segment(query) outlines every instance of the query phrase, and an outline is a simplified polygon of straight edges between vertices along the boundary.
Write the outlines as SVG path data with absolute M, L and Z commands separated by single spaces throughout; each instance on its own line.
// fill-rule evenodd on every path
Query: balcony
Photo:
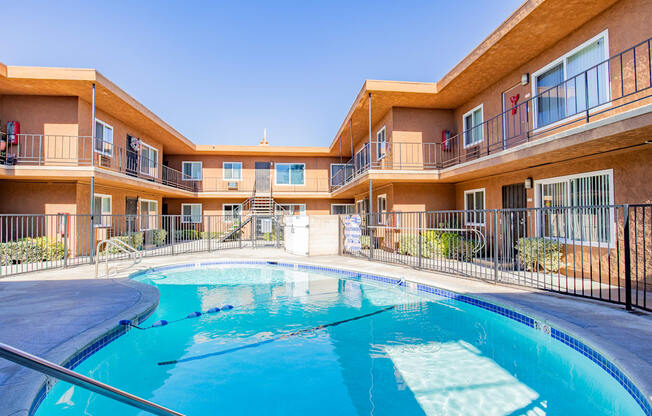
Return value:
M 123 174 L 129 177 L 137 178 L 183 190 L 194 192 L 200 187 L 200 181 L 184 180 L 183 175 L 180 171 L 162 165 L 156 160 L 151 159 L 145 154 L 132 149 L 128 149 L 95 138 L 95 146 L 93 150 L 91 136 L 76 136 L 29 134 L 8 135 L 2 132 L 3 139 L 7 141 L 6 155 L 0 158 L 0 164 L 7 166 L 41 166 L 66 168 L 82 166 L 87 167 L 93 166 L 102 169 Z
M 432 139 L 417 143 L 395 142 L 375 142 L 365 143 L 352 159 L 336 167 L 331 174 L 331 191 L 335 191 L 353 181 L 371 169 L 426 170 L 450 168 L 489 155 L 497 154 L 511 148 L 584 124 L 606 118 L 635 107 L 650 103 L 652 94 L 651 38 L 615 55 L 559 83 L 504 111 L 451 136 L 447 140 Z
M 245 177 L 237 181 L 230 180 L 226 180 L 221 177 L 205 177 L 197 186 L 197 192 L 222 193 L 229 193 L 238 194 L 242 193 L 253 194 L 256 187 L 255 177 Z M 272 194 L 279 195 L 287 193 L 298 193 L 302 194 L 313 193 L 328 193 L 330 189 L 328 178 L 305 178 L 303 184 L 289 185 L 274 184 L 270 179 Z

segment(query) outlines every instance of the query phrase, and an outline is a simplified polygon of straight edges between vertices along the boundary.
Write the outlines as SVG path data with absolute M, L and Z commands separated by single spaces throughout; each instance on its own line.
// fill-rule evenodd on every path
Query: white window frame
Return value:
M 150 145 L 141 140 L 140 143 L 140 152 L 138 156 L 141 162 L 142 162 L 142 154 L 143 148 L 147 148 L 154 151 L 156 155 L 155 166 L 150 166 L 149 162 L 146 167 L 144 163 L 143 163 L 139 163 L 140 167 L 140 173 L 151 177 L 158 178 L 158 166 L 159 150 L 153 146 Z M 143 170 L 145 166 L 148 170 Z M 151 173 L 152 169 L 154 174 Z M 152 161 L 149 159 L 148 157 L 148 161 Z
M 149 199 L 139 198 L 138 201 L 140 228 L 141 231 L 147 231 L 156 229 L 156 227 L 151 227 L 150 217 L 154 217 L 155 219 L 158 215 L 158 201 Z M 146 202 L 149 204 L 154 203 L 155 209 L 155 214 L 144 214 L 142 211 L 142 202 Z M 147 215 L 147 228 L 143 228 L 142 224 L 143 218 Z
M 347 215 L 354 214 L 355 212 L 355 203 L 348 204 L 346 203 L 331 203 L 330 208 L 330 214 L 332 215 L 336 215 L 338 214 L 334 214 L 334 207 L 338 207 L 342 206 L 344 207 L 353 208 L 348 210 L 350 211 Z
M 222 172 L 223 176 L 222 176 L 224 181 L 233 182 L 238 182 L 242 180 L 242 175 L 243 177 L 242 170 L 242 162 L 238 162 L 224 161 L 222 165 Z M 233 165 L 231 169 L 231 172 L 233 172 L 233 168 L 237 165 L 239 168 L 239 177 L 237 178 L 227 178 L 226 175 L 226 171 L 225 164 L 229 164 Z
M 381 194 L 376 197 L 376 204 L 378 216 L 378 223 L 382 225 L 386 223 L 385 218 L 386 220 L 386 213 L 388 212 L 387 203 L 387 195 L 385 194 Z M 380 206 L 380 201 L 383 200 L 384 202 L 384 210 L 381 211 Z
M 106 228 L 111 227 L 112 221 L 112 195 L 96 193 L 94 193 L 93 204 L 95 204 L 95 198 L 101 198 L 100 207 L 102 210 L 104 199 L 109 199 L 109 207 L 110 209 L 108 213 L 106 213 L 103 211 L 99 213 L 94 212 L 93 215 L 96 216 L 100 215 L 100 222 L 96 224 L 93 220 L 94 227 L 99 228 Z
M 232 210 L 230 215 L 226 213 L 225 207 L 228 206 L 233 207 L 237 206 L 239 208 L 240 216 L 242 213 L 242 204 L 238 203 L 223 203 L 222 206 L 222 212 L 223 222 L 228 223 L 232 223 L 235 219 L 232 214 Z M 228 215 L 230 218 L 226 219 Z
M 113 141 L 115 132 L 113 126 L 95 117 L 95 124 L 99 123 L 104 127 L 110 129 L 112 133 L 111 136 L 111 152 L 108 152 L 97 150 L 95 143 L 96 138 L 93 136 L 93 148 L 95 153 L 101 154 L 108 157 L 113 157 L 113 148 L 114 144 Z M 110 143 L 105 140 L 103 133 L 102 144 L 103 149 L 105 144 L 106 143 Z
M 484 115 L 483 104 L 480 104 L 464 114 L 462 117 L 463 143 L 463 148 L 465 149 L 470 147 L 474 147 L 483 142 L 485 138 L 484 137 L 484 131 L 483 127 L 484 119 Z M 472 131 L 475 129 L 479 129 L 480 133 L 480 139 L 472 142 L 469 144 L 466 143 L 466 139 L 468 132 L 466 128 L 466 117 L 473 117 L 473 114 L 479 109 L 481 112 L 482 122 L 478 125 L 474 124 L 470 131 Z
M 386 156 L 387 152 L 386 126 L 383 126 L 382 128 L 377 131 L 376 138 L 376 158 L 377 160 L 381 160 Z M 381 144 L 380 136 L 382 132 L 382 139 L 383 137 L 382 144 L 383 142 L 382 149 L 382 154 L 380 151 L 381 149 L 380 143 Z
M 538 76 L 546 72 L 561 63 L 563 64 L 563 82 L 567 81 L 567 58 L 575 54 L 601 38 L 604 40 L 604 55 L 601 63 L 609 58 L 609 44 L 608 29 L 605 30 L 568 52 L 552 61 L 530 75 L 533 101 L 532 116 L 534 129 L 533 132 L 550 129 L 573 120 L 585 117 L 583 113 L 572 115 L 551 123 L 547 124 L 543 126 L 539 126 L 537 116 L 538 112 L 536 95 L 537 97 L 537 81 Z M 607 95 L 607 102 L 590 110 L 589 114 L 603 110 L 611 105 L 610 99 L 611 95 L 610 80 L 609 70 L 607 70 L 607 75 L 602 86 L 605 90 Z
M 609 197 L 608 205 L 613 206 L 615 199 L 613 169 L 605 169 L 607 170 L 594 171 L 556 177 L 547 178 L 534 181 L 533 186 L 535 197 L 535 208 L 542 208 L 542 203 L 540 195 L 539 186 L 549 184 L 564 182 L 568 183 L 574 179 L 603 175 L 608 175 L 609 192 L 608 199 Z M 538 237 L 546 238 L 564 243 L 586 246 L 597 247 L 615 248 L 615 232 L 617 224 L 615 222 L 615 213 L 614 208 L 610 208 L 609 213 L 610 229 L 609 242 L 600 242 L 579 240 L 571 238 L 553 237 L 541 237 L 541 215 L 536 215 L 536 233 Z M 570 197 L 570 187 L 567 185 L 567 197 Z
M 304 203 L 288 203 L 284 204 L 277 204 L 282 208 L 286 210 L 284 211 L 290 211 L 290 215 L 294 216 L 294 209 L 295 207 L 299 207 L 299 215 L 301 216 L 306 215 L 306 204 Z M 278 211 L 276 211 L 275 214 L 278 214 Z M 287 207 L 291 208 L 288 210 Z
M 280 186 L 305 186 L 306 180 L 306 164 L 301 162 L 284 162 L 278 163 L 274 162 L 274 179 L 275 185 Z M 279 165 L 303 165 L 303 182 L 299 184 L 290 183 L 293 181 L 292 180 L 291 167 L 289 171 L 289 175 L 288 179 L 289 183 L 285 184 L 281 183 L 278 183 L 278 169 L 277 171 Z
M 480 226 L 484 227 L 486 220 L 486 216 L 484 212 L 480 213 L 477 212 L 473 213 L 466 212 L 464 217 L 465 221 L 465 225 L 474 226 Z M 470 209 L 468 206 L 467 195 L 470 194 L 474 194 L 474 205 L 475 203 L 475 194 L 479 192 L 483 192 L 483 206 L 482 210 L 486 210 L 486 192 L 485 188 L 475 188 L 477 189 L 465 190 L 464 193 L 464 210 L 466 211 Z M 483 217 L 484 221 L 480 223 L 474 220 L 479 216 Z M 475 207 L 471 209 L 479 209 Z M 473 220 L 470 219 L 473 218 Z
M 203 179 L 203 162 L 201 161 L 182 161 L 182 180 L 187 181 L 199 181 Z M 190 177 L 186 177 L 184 167 L 186 164 L 190 164 L 192 166 L 199 164 L 199 178 Z M 191 168 L 191 172 L 193 172 L 194 168 Z
M 191 224 L 198 224 L 202 223 L 202 218 L 203 208 L 201 203 L 181 203 L 181 222 Z M 192 208 L 197 206 L 199 207 L 199 215 L 198 213 L 199 220 L 194 222 L 193 218 L 196 216 L 192 212 Z M 184 207 L 187 206 L 191 207 L 191 211 L 190 215 L 184 214 Z

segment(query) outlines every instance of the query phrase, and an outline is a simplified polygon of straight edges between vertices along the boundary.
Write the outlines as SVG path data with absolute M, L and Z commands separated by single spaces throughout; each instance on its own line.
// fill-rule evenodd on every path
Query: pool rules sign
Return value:
M 361 216 L 356 214 L 354 215 L 347 215 L 344 219 L 345 231 L 344 229 L 345 238 L 345 242 L 344 246 L 346 251 L 361 251 L 361 230 L 360 226 L 361 222 Z

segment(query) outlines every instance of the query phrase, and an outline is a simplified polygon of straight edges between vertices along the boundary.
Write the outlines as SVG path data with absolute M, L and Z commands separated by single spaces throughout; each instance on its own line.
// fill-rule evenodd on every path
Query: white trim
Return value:
M 294 216 L 294 207 L 299 207 L 299 215 L 305 215 L 306 213 L 306 204 L 304 203 L 288 203 L 282 204 L 284 203 L 280 203 L 277 205 L 283 208 L 283 209 L 287 211 L 286 207 L 291 207 L 291 211 L 293 211 L 288 215 Z M 275 214 L 279 211 L 275 210 Z
M 142 154 L 143 148 L 148 148 L 156 153 L 156 157 L 155 164 L 153 167 L 148 164 L 147 166 L 148 170 L 143 172 L 143 163 L 138 163 L 140 168 L 140 173 L 154 178 L 158 178 L 158 169 L 159 161 L 158 163 L 159 154 L 159 150 L 153 146 L 146 143 L 141 139 L 140 142 L 140 146 L 139 153 L 138 157 L 140 162 L 142 161 Z M 154 173 L 153 175 L 149 172 L 153 168 Z M 148 161 L 152 160 L 148 158 Z
M 383 127 L 376 132 L 376 160 L 381 160 L 386 156 L 387 152 L 387 138 L 386 127 L 384 124 Z M 381 132 L 383 132 L 384 153 L 381 155 L 379 154 L 380 146 L 380 141 L 378 137 Z
M 93 204 L 95 204 L 95 198 L 97 197 L 101 198 L 100 209 L 102 209 L 103 201 L 105 198 L 109 199 L 109 204 L 110 210 L 108 214 L 101 212 L 99 213 L 93 212 L 94 217 L 100 215 L 100 223 L 97 224 L 93 224 L 95 228 L 106 228 L 111 227 L 112 221 L 112 195 L 106 194 L 94 193 Z M 103 222 L 103 217 L 108 215 L 108 224 Z
M 202 219 L 201 219 L 203 211 L 202 203 L 182 203 L 181 206 L 181 223 L 185 223 L 198 224 L 202 223 Z M 193 221 L 192 206 L 199 206 L 199 214 L 200 220 L 198 221 Z M 190 215 L 188 215 L 184 214 L 184 208 L 185 206 L 189 206 L 191 207 L 191 211 Z M 184 217 L 190 217 L 190 221 L 186 221 Z
M 203 178 L 203 162 L 201 161 L 182 161 L 182 167 L 181 171 L 182 175 L 182 180 L 185 181 L 195 181 L 202 180 Z M 186 178 L 184 172 L 184 164 L 188 164 L 195 164 L 199 163 L 200 167 L 199 169 L 200 177 L 198 178 Z
M 535 208 L 541 208 L 541 202 L 539 186 L 549 184 L 563 182 L 569 183 L 570 180 L 602 175 L 608 175 L 609 196 L 608 206 L 614 205 L 615 192 L 614 189 L 614 180 L 613 169 L 604 169 L 606 170 L 593 171 L 555 177 L 550 177 L 533 181 Z M 609 208 L 610 233 L 608 242 L 590 242 L 582 240 L 578 240 L 569 238 L 549 237 L 542 237 L 558 241 L 564 244 L 568 243 L 585 246 L 596 247 L 602 247 L 615 248 L 615 230 L 617 225 L 615 222 L 615 212 L 614 208 Z M 536 215 L 536 235 L 540 237 L 541 221 L 540 215 Z M 570 187 L 567 186 L 567 193 L 566 197 L 570 197 Z M 570 198 L 567 202 L 570 203 Z
M 96 117 L 94 122 L 99 123 L 105 127 L 109 128 L 112 132 L 112 139 L 110 143 L 111 145 L 111 153 L 103 152 L 105 151 L 100 151 L 95 148 L 95 142 L 96 138 L 94 137 L 92 138 L 93 142 L 93 149 L 95 153 L 101 154 L 108 157 L 113 157 L 114 135 L 115 131 L 112 125 L 109 124 L 97 118 Z M 109 143 L 105 141 L 104 134 L 103 133 L 102 142 L 102 147 L 104 147 L 104 143 Z
M 333 215 L 338 215 L 333 213 L 333 208 L 337 206 L 350 207 L 352 207 L 353 208 L 352 213 L 355 213 L 355 203 L 331 203 L 330 206 L 330 214 Z
M 484 131 L 482 128 L 484 121 L 484 115 L 483 104 L 481 104 L 465 113 L 462 117 L 463 145 L 464 149 L 475 146 L 481 143 L 485 140 L 484 135 Z M 474 124 L 471 130 L 473 130 L 476 128 L 480 129 L 481 140 L 476 141 L 472 142 L 471 144 L 466 145 L 466 140 L 467 132 L 465 120 L 466 120 L 467 116 L 472 116 L 474 112 L 478 110 L 480 108 L 481 112 L 482 121 L 478 124 Z
M 376 203 L 377 213 L 379 214 L 378 223 L 381 224 L 385 224 L 386 222 L 383 214 L 385 214 L 389 212 L 387 205 L 387 195 L 385 194 L 380 194 L 376 196 Z M 384 200 L 384 206 L 385 204 L 384 211 L 380 211 L 380 203 L 379 203 L 381 199 Z
M 563 82 L 567 82 L 567 58 L 575 54 L 601 38 L 604 38 L 604 56 L 600 62 L 603 62 L 609 58 L 609 42 L 608 29 L 605 30 L 571 50 L 553 60 L 543 67 L 532 73 L 530 77 L 532 93 L 532 111 L 533 133 L 560 125 L 584 117 L 582 112 L 564 118 L 542 126 L 538 126 L 537 112 L 537 89 L 536 80 L 539 75 L 546 72 L 561 63 L 563 71 Z M 589 110 L 589 114 L 600 111 L 610 106 L 611 86 L 609 70 L 607 68 L 607 76 L 604 81 L 604 86 L 607 96 L 607 103 Z
M 474 194 L 474 204 L 475 206 L 475 194 L 479 192 L 483 192 L 483 208 L 480 210 L 486 210 L 486 188 L 475 188 L 477 189 L 465 190 L 464 193 L 464 211 L 469 210 L 467 202 L 467 194 Z M 483 213 L 474 212 L 476 213 L 470 213 L 466 212 L 464 216 L 465 225 L 476 226 L 485 226 L 486 220 L 486 216 L 485 218 L 485 222 L 480 223 L 478 222 L 473 222 L 469 221 L 469 214 L 473 214 L 473 218 L 480 215 L 485 216 Z M 474 210 L 479 209 L 474 206 Z
M 142 198 L 138 198 L 138 207 L 139 213 L 138 217 L 140 222 L 139 226 L 141 231 L 147 231 L 157 229 L 149 227 L 149 222 L 150 217 L 158 217 L 158 208 L 159 208 L 157 200 L 153 200 Z M 141 202 L 154 203 L 155 205 L 155 214 L 144 214 L 141 209 Z M 142 228 L 142 221 L 147 215 L 148 228 Z
M 274 162 L 274 184 L 278 186 L 305 186 L 306 182 L 306 164 L 303 162 Z M 278 175 L 277 169 L 279 165 L 303 165 L 303 183 L 297 184 L 290 183 L 284 184 L 278 183 Z M 292 175 L 291 174 L 291 168 L 289 171 L 289 176 L 288 181 L 291 182 Z
M 233 223 L 234 218 L 232 214 L 232 210 L 230 215 L 231 219 L 227 219 L 227 215 L 228 215 L 225 210 L 225 206 L 230 206 L 232 207 L 237 206 L 239 209 L 239 214 L 242 215 L 242 204 L 240 203 L 223 203 L 222 206 L 222 216 L 223 222 L 229 223 Z
M 242 180 L 243 174 L 242 172 L 243 168 L 243 163 L 241 162 L 223 161 L 222 166 L 222 179 L 225 181 L 231 182 L 233 181 L 238 182 Z M 229 164 L 235 165 L 239 165 L 239 167 L 240 177 L 236 179 L 230 178 L 226 178 L 225 175 L 226 170 L 224 165 L 228 163 Z M 233 168 L 231 168 L 231 171 L 233 171 Z

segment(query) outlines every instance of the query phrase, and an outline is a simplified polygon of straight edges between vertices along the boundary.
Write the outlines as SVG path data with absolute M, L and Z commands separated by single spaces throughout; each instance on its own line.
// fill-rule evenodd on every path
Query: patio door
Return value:
M 527 211 L 518 209 L 527 207 L 526 191 L 524 183 L 518 183 L 516 184 L 506 185 L 502 187 L 502 201 L 503 213 L 501 218 L 502 248 L 503 261 L 506 263 L 515 263 L 516 259 L 515 246 L 519 238 L 526 237 L 527 225 Z
M 255 162 L 255 189 L 256 193 L 270 193 L 271 189 L 270 184 L 270 170 L 271 166 L 270 162 Z
M 136 231 L 137 223 L 137 202 L 138 202 L 137 198 L 132 198 L 126 197 L 126 203 L 125 208 L 126 220 L 127 232 L 132 232 Z

